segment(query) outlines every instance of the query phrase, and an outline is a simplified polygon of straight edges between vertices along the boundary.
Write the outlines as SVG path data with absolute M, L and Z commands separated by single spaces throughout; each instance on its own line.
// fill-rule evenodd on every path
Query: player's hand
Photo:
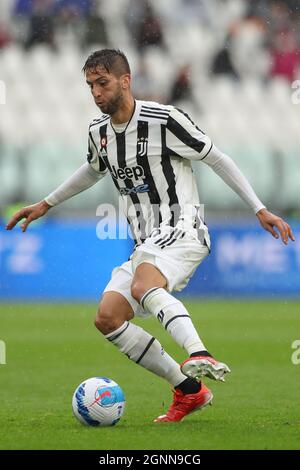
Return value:
M 287 246 L 289 237 L 292 241 L 296 241 L 292 231 L 290 225 L 281 218 L 270 212 L 266 209 L 262 209 L 255 215 L 259 218 L 260 223 L 264 229 L 271 233 L 274 238 L 278 239 L 279 235 L 275 228 L 279 231 L 282 241 Z
M 14 215 L 9 221 L 5 228 L 8 230 L 12 230 L 18 222 L 22 220 L 22 219 L 26 219 L 21 226 L 22 231 L 25 232 L 28 226 L 32 221 L 37 219 L 41 217 L 46 214 L 51 207 L 44 200 L 33 205 L 27 206 L 21 209 L 17 212 Z

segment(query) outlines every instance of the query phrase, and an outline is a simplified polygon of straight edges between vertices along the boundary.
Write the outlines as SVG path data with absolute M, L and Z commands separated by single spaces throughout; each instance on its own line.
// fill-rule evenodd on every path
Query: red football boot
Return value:
M 212 402 L 213 396 L 212 392 L 202 383 L 200 391 L 196 393 L 192 394 L 185 394 L 180 390 L 175 390 L 174 393 L 173 402 L 165 415 L 162 415 L 155 419 L 154 422 L 176 422 L 180 421 L 184 418 L 189 414 L 194 412 L 200 410 Z

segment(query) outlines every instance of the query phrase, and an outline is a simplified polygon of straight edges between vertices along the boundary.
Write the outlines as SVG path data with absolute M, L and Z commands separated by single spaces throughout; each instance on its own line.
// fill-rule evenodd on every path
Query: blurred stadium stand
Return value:
M 6 85 L 6 104 L 0 105 L 0 199 L 2 207 L 20 201 L 36 202 L 53 189 L 79 166 L 85 160 L 88 123 L 99 114 L 89 94 L 81 69 L 87 55 L 92 50 L 106 46 L 120 48 L 126 53 L 132 66 L 134 91 L 137 97 L 173 103 L 187 111 L 196 122 L 222 150 L 228 153 L 244 171 L 264 202 L 275 209 L 296 214 L 299 206 L 300 160 L 298 153 L 300 142 L 299 123 L 300 105 L 293 104 L 291 81 L 300 78 L 299 31 L 299 2 L 292 1 L 244 0 L 39 0 L 2 0 L 0 7 L 0 80 Z M 207 208 L 216 213 L 224 208 L 242 213 L 248 209 L 205 165 L 195 165 L 201 197 Z M 117 201 L 110 178 L 106 178 L 82 197 L 75 198 L 64 205 L 62 211 L 93 213 L 99 202 Z
M 86 160 L 88 124 L 99 113 L 92 100 L 81 70 L 88 54 L 95 49 L 113 47 L 122 49 L 128 57 L 133 73 L 133 90 L 136 97 L 174 104 L 189 113 L 194 121 L 212 138 L 216 145 L 231 156 L 245 173 L 260 197 L 270 209 L 289 218 L 299 219 L 300 143 L 299 121 L 300 115 L 300 28 L 300 0 L 71 0 L 0 0 L 0 215 L 7 219 L 20 204 L 37 202 L 55 188 Z M 106 177 L 100 184 L 51 211 L 49 219 L 32 225 L 25 237 L 18 229 L 13 232 L 0 231 L 0 300 L 96 300 L 109 279 L 112 268 L 127 259 L 132 249 L 131 239 L 97 240 L 95 229 L 100 223 L 99 215 L 95 216 L 97 204 L 108 202 L 117 203 L 117 195 L 110 178 Z M 246 205 L 204 164 L 194 164 L 195 171 L 213 242 L 212 255 L 195 274 L 184 295 L 285 298 L 298 297 L 300 292 L 300 226 L 294 219 L 292 224 L 297 241 L 285 247 L 259 228 Z

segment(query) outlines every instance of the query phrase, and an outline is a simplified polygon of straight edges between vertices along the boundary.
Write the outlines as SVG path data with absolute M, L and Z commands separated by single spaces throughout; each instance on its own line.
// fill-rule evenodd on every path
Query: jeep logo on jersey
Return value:
M 117 168 L 113 165 L 112 165 L 111 169 L 111 173 L 113 177 L 113 178 L 118 179 L 124 180 L 128 178 L 129 179 L 133 179 L 137 180 L 144 177 L 144 172 L 143 168 L 139 165 L 132 167 Z

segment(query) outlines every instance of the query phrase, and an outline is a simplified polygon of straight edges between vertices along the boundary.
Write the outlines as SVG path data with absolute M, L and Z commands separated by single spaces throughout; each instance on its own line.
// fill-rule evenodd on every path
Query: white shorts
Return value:
M 167 289 L 169 292 L 176 291 L 181 291 L 188 283 L 190 279 L 199 265 L 209 253 L 208 247 L 204 245 L 193 235 L 188 232 L 181 233 L 179 238 L 173 239 L 170 230 L 163 232 L 156 230 L 145 242 L 137 247 L 129 260 L 113 270 L 111 279 L 103 292 L 116 291 L 125 297 L 131 306 L 135 316 L 144 317 L 150 315 L 149 312 L 145 311 L 137 301 L 131 296 L 131 286 L 134 275 L 136 269 L 141 263 L 146 262 L 152 264 L 157 267 L 167 280 Z

